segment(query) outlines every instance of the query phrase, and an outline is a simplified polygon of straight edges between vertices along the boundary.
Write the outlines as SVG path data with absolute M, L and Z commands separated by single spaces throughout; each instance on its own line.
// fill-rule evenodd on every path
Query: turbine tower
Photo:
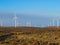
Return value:
M 17 23 L 17 17 L 15 12 L 14 16 L 13 20 L 14 18 L 14 25 L 16 29 Z
M 31 26 L 31 22 L 26 22 L 27 27 L 28 26 Z
M 57 27 L 59 27 L 59 19 L 57 19 Z
M 55 26 L 55 20 L 53 18 L 53 22 L 52 25 Z
M 51 26 L 51 22 L 50 21 L 48 26 Z
M 52 26 L 52 24 L 51 19 L 49 25 Z M 53 20 L 53 24 L 54 26 L 54 22 Z
M 0 24 L 2 27 L 3 23 L 2 20 L 0 20 Z

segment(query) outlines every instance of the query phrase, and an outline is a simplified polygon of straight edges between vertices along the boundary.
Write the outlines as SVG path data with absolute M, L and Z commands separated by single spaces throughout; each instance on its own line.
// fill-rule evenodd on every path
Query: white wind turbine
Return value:
M 50 22 L 46 25 L 49 27 L 50 26 Z
M 53 18 L 52 22 L 52 26 L 55 26 L 55 20 Z
M 48 25 L 49 26 L 51 26 L 51 20 Z
M 49 26 L 52 26 L 52 23 L 50 19 Z M 54 23 L 54 22 L 53 22 Z M 54 25 L 54 24 L 53 24 Z
M 0 24 L 2 27 L 3 23 L 2 20 L 0 20 Z
M 27 22 L 26 23 L 27 26 L 32 26 L 31 23 L 31 21 Z
M 16 29 L 17 23 L 17 17 L 15 12 L 13 19 L 14 19 L 14 25 Z
M 58 26 L 59 28 L 59 17 L 55 17 L 56 23 L 57 28 Z M 53 23 L 54 23 L 55 23 L 54 20 Z M 54 26 L 56 24 L 53 24 Z
M 59 19 L 57 19 L 57 27 L 59 27 Z

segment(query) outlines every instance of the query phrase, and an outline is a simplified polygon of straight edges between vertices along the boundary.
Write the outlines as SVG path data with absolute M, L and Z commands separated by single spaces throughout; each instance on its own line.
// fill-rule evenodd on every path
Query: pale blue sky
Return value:
M 2 11 L 7 12 L 12 12 L 17 11 L 15 12 L 26 14 L 30 14 L 43 15 L 54 16 L 58 15 L 59 17 L 60 13 L 60 0 L 0 0 L 0 11 L 4 12 Z
M 46 20 L 46 16 L 48 19 L 49 17 L 52 18 L 52 17 L 59 17 L 60 16 L 60 0 L 0 0 L 0 17 L 1 17 L 1 20 L 3 18 L 3 20 L 6 20 L 7 21 L 7 18 L 9 19 L 8 17 L 10 17 L 8 16 L 9 15 L 11 16 L 11 15 L 15 15 L 13 14 L 15 12 L 17 13 L 17 15 L 20 14 L 19 16 L 20 16 L 20 18 L 18 20 L 20 20 L 21 17 L 21 13 L 23 16 L 22 16 L 23 18 L 22 19 L 25 19 L 26 21 L 28 19 L 32 20 L 34 22 L 34 21 L 38 21 L 40 19 L 41 20 L 42 19 L 42 20 L 46 20 L 47 22 L 46 23 L 49 22 Z M 40 26 L 39 24 L 36 22 L 36 25 L 39 25 Z M 23 17 L 26 16 L 25 18 Z M 3 15 L 2 17 L 1 15 Z M 30 18 L 27 17 L 30 17 Z M 29 16 L 28 15 L 29 15 Z M 13 16 L 12 16 L 13 17 Z M 7 18 L 6 18 L 7 17 Z M 32 17 L 32 18 L 31 18 Z M 41 17 L 42 17 L 42 18 Z M 11 18 L 10 18 L 11 19 Z M 45 18 L 45 19 L 44 18 Z M 33 19 L 33 20 L 32 20 Z M 21 21 L 22 22 L 22 21 Z M 40 21 L 39 21 L 40 22 Z M 42 24 L 43 24 L 43 23 Z

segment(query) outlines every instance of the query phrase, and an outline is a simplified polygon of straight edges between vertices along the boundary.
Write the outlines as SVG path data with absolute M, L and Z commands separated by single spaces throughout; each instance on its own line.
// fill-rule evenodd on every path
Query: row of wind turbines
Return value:
M 18 17 L 17 17 L 16 13 L 14 13 L 14 17 L 13 18 L 14 22 L 14 26 L 17 27 L 18 25 L 17 26 L 17 21 Z M 53 19 L 54 20 L 50 21 L 48 25 L 46 26 L 55 26 L 55 20 Z M 29 23 L 27 20 L 26 25 L 27 26 L 32 26 L 32 22 L 30 21 Z M 56 26 L 59 27 L 59 20 L 58 19 L 56 20 L 57 24 Z M 4 21 L 0 20 L 0 26 L 3 26 L 3 22 Z M 41 26 L 42 27 L 45 25 Z
M 18 18 L 15 13 L 15 16 L 13 18 L 15 23 L 14 24 L 15 27 L 17 27 L 17 18 Z M 31 20 L 30 22 L 26 22 L 26 26 L 31 26 Z
M 53 20 L 49 22 L 48 26 L 56 26 L 59 27 L 59 25 L 60 27 L 59 22 L 60 24 L 59 19 L 53 19 Z M 55 25 L 55 24 L 56 24 L 57 25 Z
M 16 24 L 18 24 L 17 20 L 18 18 L 16 14 L 17 13 L 14 13 L 14 17 L 13 17 L 15 29 L 18 25 Z M 31 23 L 31 21 L 27 21 L 26 24 L 26 26 L 32 26 Z M 3 22 L 4 21 L 0 20 L 0 26 L 3 26 Z

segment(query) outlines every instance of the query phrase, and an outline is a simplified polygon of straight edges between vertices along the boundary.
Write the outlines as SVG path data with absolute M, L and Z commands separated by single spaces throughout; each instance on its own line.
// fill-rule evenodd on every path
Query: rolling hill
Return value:
M 4 32 L 27 32 L 38 33 L 42 31 L 44 32 L 47 31 L 60 31 L 60 27 L 53 26 L 40 28 L 41 27 L 30 27 L 18 26 L 19 27 L 14 28 L 16 27 L 0 27 L 0 33 L 1 31 Z

